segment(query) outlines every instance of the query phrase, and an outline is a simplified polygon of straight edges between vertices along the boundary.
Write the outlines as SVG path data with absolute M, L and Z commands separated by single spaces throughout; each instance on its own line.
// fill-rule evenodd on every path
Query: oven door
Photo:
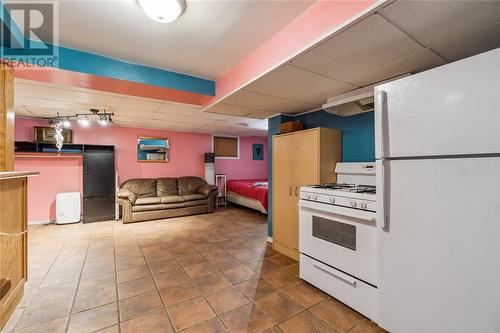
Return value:
M 299 200 L 299 248 L 301 253 L 324 263 L 334 268 L 366 282 L 377 287 L 377 263 L 376 258 L 377 250 L 375 213 L 366 211 L 303 200 Z

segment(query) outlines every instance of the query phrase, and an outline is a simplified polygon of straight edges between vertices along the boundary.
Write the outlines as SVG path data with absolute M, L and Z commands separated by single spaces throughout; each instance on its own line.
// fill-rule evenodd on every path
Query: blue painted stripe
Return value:
M 211 80 L 174 72 L 166 70 L 128 62 L 104 56 L 61 46 L 53 45 L 59 51 L 58 66 L 60 69 L 105 77 L 173 89 L 211 96 L 215 96 L 215 82 Z M 20 38 L 26 42 L 21 31 L 9 16 L 2 3 L 1 9 L 3 14 L 0 18 L 4 24 L 10 24 L 6 27 L 11 30 L 16 39 Z M 42 43 L 38 41 L 28 40 L 35 48 L 37 44 L 41 45 Z M 6 49 L 5 45 L 1 45 L 2 55 Z
M 211 96 L 215 96 L 215 82 L 210 80 L 156 68 L 127 62 L 103 56 L 64 47 L 59 47 L 59 68 L 65 70 L 74 71 L 117 79 L 158 86 L 168 88 L 192 92 Z

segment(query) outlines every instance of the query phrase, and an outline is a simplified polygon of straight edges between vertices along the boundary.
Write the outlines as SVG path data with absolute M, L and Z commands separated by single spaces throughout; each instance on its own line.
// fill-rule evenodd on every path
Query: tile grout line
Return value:
M 53 267 L 54 263 L 59 256 L 67 241 L 69 236 L 72 233 L 68 233 L 70 234 L 67 234 L 61 247 L 54 258 L 47 271 L 43 276 L 43 277 L 40 282 L 35 291 L 32 291 L 32 293 L 38 292 L 39 289 L 41 289 L 40 286 L 45 280 L 45 279 L 52 267 Z M 29 301 L 25 306 L 25 310 L 17 322 L 12 331 L 13 332 L 17 331 L 18 325 L 19 323 L 25 314 L 26 309 L 29 305 Z M 49 320 L 45 321 L 42 321 L 42 322 L 27 326 L 20 329 L 31 327 L 45 323 L 51 321 Z M 61 316 L 59 317 L 53 319 L 53 320 L 61 318 L 66 316 Z M 28 248 L 28 262 L 29 260 L 29 246 Z M 29 237 L 28 239 L 28 247 L 29 245 Z M 33 297 L 33 295 L 30 296 Z M 75 296 L 74 294 L 73 297 Z
M 71 305 L 69 317 L 64 332 L 67 332 L 69 329 L 69 327 L 73 313 L 73 309 L 76 301 L 76 296 L 78 292 L 78 290 L 82 275 L 83 275 L 83 271 L 88 253 L 89 248 L 90 244 L 90 240 L 92 236 L 93 232 L 90 235 L 87 245 L 87 248 L 82 266 L 76 287 L 73 297 L 72 303 Z M 83 223 L 82 221 L 82 225 L 83 227 Z
M 156 291 L 161 302 L 164 310 L 167 315 L 167 318 L 171 327 L 175 332 L 175 329 L 171 318 L 167 310 L 167 308 L 160 293 L 160 289 L 159 288 L 156 280 L 151 269 L 149 262 L 144 255 L 143 249 L 141 244 L 137 239 L 137 238 L 134 231 L 134 238 L 135 238 L 141 252 L 142 258 L 143 258 L 145 262 L 151 277 L 155 286 Z M 170 248 L 169 251 L 170 253 Z
M 112 223 L 113 246 L 113 252 L 114 272 L 115 284 L 115 288 L 117 303 L 117 312 L 118 324 L 117 322 L 118 333 L 121 333 L 121 312 L 118 288 L 117 269 L 116 251 L 115 242 L 115 223 L 120 223 L 116 221 Z M 135 239 L 135 234 L 134 237 Z

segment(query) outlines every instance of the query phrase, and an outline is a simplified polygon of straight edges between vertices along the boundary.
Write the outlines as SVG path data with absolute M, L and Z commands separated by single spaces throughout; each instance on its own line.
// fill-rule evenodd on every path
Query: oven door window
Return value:
M 329 219 L 321 218 L 323 217 L 313 216 L 312 219 L 312 232 L 314 237 L 318 238 L 337 245 L 353 250 L 356 250 L 356 226 L 348 224 Z

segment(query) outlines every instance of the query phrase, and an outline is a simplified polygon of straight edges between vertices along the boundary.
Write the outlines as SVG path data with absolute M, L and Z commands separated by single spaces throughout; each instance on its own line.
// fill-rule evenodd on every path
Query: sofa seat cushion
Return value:
M 162 204 L 178 203 L 183 202 L 186 200 L 181 196 L 176 195 L 172 195 L 170 196 L 163 196 L 159 198 Z
M 184 203 L 185 207 L 199 206 L 206 205 L 207 205 L 207 199 L 202 199 L 204 200 L 200 200 L 188 201 Z
M 157 181 L 157 195 L 158 197 L 167 196 L 177 196 L 178 194 L 178 185 L 177 178 L 158 178 Z
M 184 195 L 193 194 L 197 194 L 199 189 L 201 185 L 205 184 L 206 182 L 205 180 L 199 177 L 187 176 L 189 177 L 179 177 L 178 180 L 178 185 L 179 195 L 184 196 Z
M 160 204 L 161 202 L 160 198 L 156 197 L 143 197 L 136 199 L 134 206 L 135 205 L 147 205 L 156 204 Z
M 206 196 L 202 194 L 189 194 L 187 195 L 183 195 L 184 201 L 186 201 L 201 200 L 206 199 Z
M 179 208 L 183 208 L 187 205 L 184 203 L 173 203 L 171 204 L 164 204 L 144 205 L 137 205 L 132 207 L 132 212 L 144 212 L 148 211 L 165 210 Z

